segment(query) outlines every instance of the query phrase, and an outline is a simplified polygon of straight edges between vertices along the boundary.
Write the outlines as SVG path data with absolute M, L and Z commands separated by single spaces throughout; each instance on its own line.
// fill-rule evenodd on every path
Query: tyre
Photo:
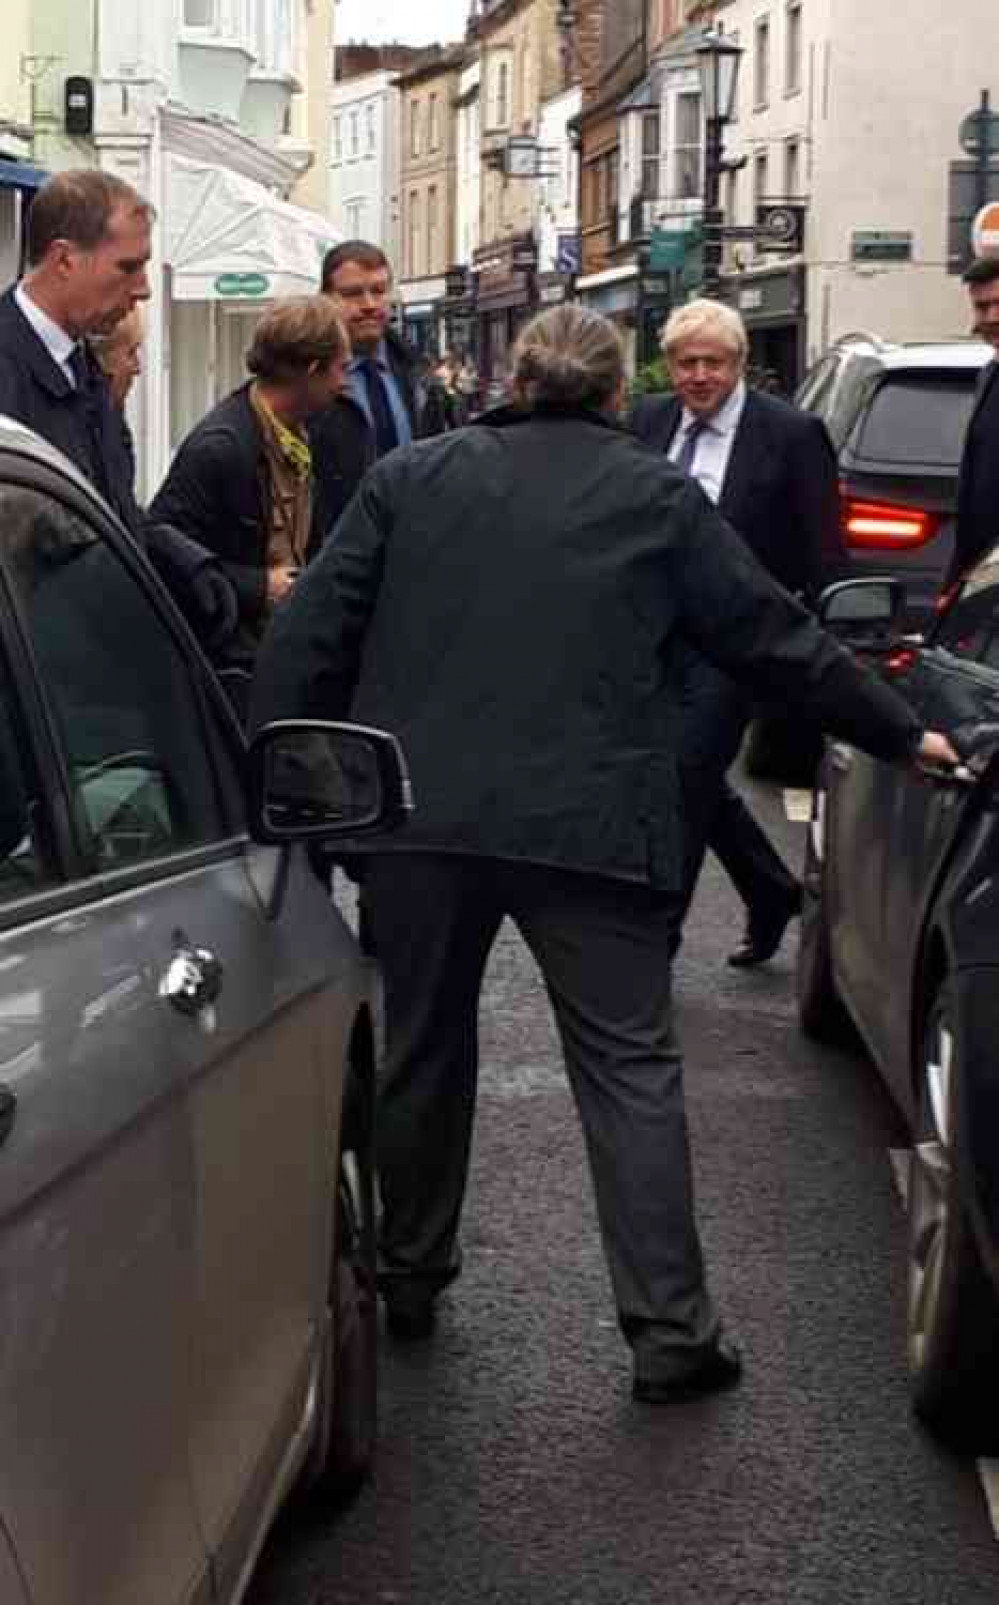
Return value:
M 852 1036 L 849 1019 L 837 992 L 832 971 L 828 923 L 824 895 L 824 862 L 816 848 L 816 835 L 821 832 L 824 807 L 824 793 L 820 790 L 816 795 L 807 843 L 803 876 L 803 896 L 796 970 L 796 992 L 799 1023 L 806 1034 L 821 1042 L 842 1043 Z
M 370 1109 L 360 1120 L 357 1089 L 346 1107 L 338 1174 L 337 1211 L 329 1300 L 318 1389 L 315 1438 L 302 1476 L 305 1487 L 339 1503 L 353 1497 L 368 1476 L 374 1463 L 377 1437 L 377 1347 L 376 1244 L 374 1161 Z
M 910 1171 L 908 1210 L 908 1357 L 911 1392 L 916 1413 L 940 1438 L 959 1450 L 991 1455 L 999 1452 L 999 1300 L 981 1262 L 965 1199 L 972 1181 L 962 1129 L 962 1079 L 952 993 L 945 982 L 936 992 L 924 1029 L 919 1070 L 918 1121 Z

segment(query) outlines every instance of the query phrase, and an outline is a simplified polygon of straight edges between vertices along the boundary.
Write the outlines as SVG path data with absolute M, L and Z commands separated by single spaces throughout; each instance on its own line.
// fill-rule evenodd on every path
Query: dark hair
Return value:
M 38 267 L 56 240 L 66 240 L 83 250 L 93 250 L 104 242 L 110 233 L 113 220 L 118 213 L 139 214 L 153 218 L 153 207 L 127 183 L 111 174 L 94 169 L 79 169 L 60 172 L 52 177 L 39 189 L 28 214 L 27 239 L 27 259 L 30 267 Z
M 255 328 L 252 342 L 246 357 L 246 367 L 261 380 L 280 383 L 298 377 L 314 363 L 325 365 L 337 358 L 350 356 L 350 340 L 346 329 L 330 298 L 320 295 L 283 300 L 265 314 Z
M 368 269 L 386 269 L 391 277 L 392 271 L 390 262 L 380 247 L 362 240 L 351 240 L 340 243 L 326 252 L 322 263 L 321 290 L 328 294 L 333 287 L 333 280 L 337 271 L 346 264 L 355 264 Z
M 624 350 L 615 326 L 599 313 L 576 305 L 565 305 L 535 316 L 519 335 L 514 348 L 512 382 L 515 395 L 528 406 L 542 403 L 600 407 L 606 405 L 618 388 L 624 374 Z
M 962 274 L 962 282 L 969 285 L 986 284 L 999 280 L 999 257 L 983 257 L 975 260 Z

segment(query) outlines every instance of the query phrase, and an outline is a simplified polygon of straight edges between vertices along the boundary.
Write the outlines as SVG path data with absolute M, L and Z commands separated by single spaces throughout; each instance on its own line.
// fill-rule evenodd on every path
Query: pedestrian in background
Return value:
M 975 402 L 967 428 L 959 472 L 957 508 L 953 555 L 945 581 L 945 588 L 953 585 L 999 541 L 999 346 L 999 258 L 983 258 L 975 261 L 962 276 L 970 294 L 975 333 L 998 354 L 983 369 L 976 389 Z
M 245 363 L 252 378 L 219 404 L 183 440 L 150 512 L 216 552 L 239 600 L 239 627 L 227 653 L 230 667 L 250 666 L 269 615 L 287 596 L 307 557 L 312 523 L 312 452 L 305 424 L 331 403 L 343 388 L 351 348 L 346 330 L 333 303 L 322 295 L 278 302 L 257 324 Z
M 310 432 L 315 472 L 315 550 L 321 544 L 351 499 L 368 467 L 398 446 L 444 431 L 447 421 L 441 398 L 418 378 L 418 359 L 390 326 L 393 300 L 393 273 L 388 259 L 379 247 L 357 239 L 333 247 L 324 258 L 320 286 L 343 318 L 352 348 L 345 387 L 336 402 L 311 421 Z
M 401 1338 L 431 1334 L 437 1295 L 459 1270 L 458 1234 L 476 1102 L 478 992 L 501 919 L 512 916 L 540 966 L 555 1010 L 570 1080 L 582 1118 L 621 1328 L 634 1350 L 634 1395 L 661 1403 L 733 1384 L 741 1371 L 737 1351 L 724 1341 L 706 1281 L 695 1220 L 681 1066 L 671 1027 L 669 964 L 664 959 L 684 876 L 683 805 L 676 778 L 673 652 L 680 630 L 720 667 L 767 696 L 782 694 L 854 743 L 888 759 L 935 754 L 957 761 L 941 737 L 922 737 L 912 713 L 892 690 L 860 669 L 763 570 L 694 483 L 611 421 L 625 399 L 623 347 L 612 325 L 594 312 L 567 306 L 536 317 L 517 342 L 513 380 L 517 404 L 437 441 L 393 453 L 371 471 L 350 509 L 265 636 L 255 681 L 251 720 L 349 717 L 394 731 L 409 759 L 417 807 L 410 821 L 376 848 L 362 847 L 364 901 L 385 983 L 386 1051 L 379 1100 L 382 1284 L 390 1330 Z
M 140 306 L 136 306 L 110 333 L 92 337 L 90 343 L 99 366 L 108 383 L 122 435 L 123 448 L 131 465 L 133 484 L 135 479 L 136 457 L 133 437 L 126 415 L 127 400 L 135 381 L 142 372 L 141 353 L 145 335 L 144 317 Z
M 94 169 L 59 172 L 41 187 L 30 208 L 27 231 L 27 272 L 20 282 L 0 298 L 0 411 L 27 426 L 62 452 L 91 483 L 147 553 L 207 650 L 221 649 L 236 623 L 236 599 L 210 552 L 144 517 L 135 498 L 134 462 L 115 401 L 90 347 L 89 336 L 107 336 L 150 295 L 146 269 L 151 253 L 152 207 L 119 178 Z
M 749 390 L 744 379 L 749 340 L 740 314 L 722 303 L 700 298 L 673 312 L 664 329 L 661 341 L 674 393 L 641 399 L 632 419 L 637 436 L 693 477 L 771 574 L 789 591 L 808 601 L 843 570 L 836 460 L 823 423 L 776 397 Z M 739 892 L 746 909 L 744 936 L 728 960 L 737 967 L 763 963 L 777 950 L 788 923 L 801 909 L 801 886 L 725 775 L 737 754 L 754 707 L 747 690 L 694 651 L 688 655 L 680 759 L 689 801 L 690 836 L 685 908 L 692 899 L 707 847 L 715 853 Z

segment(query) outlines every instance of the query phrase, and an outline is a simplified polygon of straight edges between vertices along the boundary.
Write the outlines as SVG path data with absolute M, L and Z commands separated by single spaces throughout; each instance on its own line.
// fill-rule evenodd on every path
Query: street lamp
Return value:
M 703 288 L 706 295 L 719 294 L 721 274 L 723 213 L 720 208 L 720 179 L 723 168 L 723 152 L 724 126 L 733 118 L 742 48 L 719 30 L 707 30 L 696 50 L 701 83 L 702 103 L 705 125 Z

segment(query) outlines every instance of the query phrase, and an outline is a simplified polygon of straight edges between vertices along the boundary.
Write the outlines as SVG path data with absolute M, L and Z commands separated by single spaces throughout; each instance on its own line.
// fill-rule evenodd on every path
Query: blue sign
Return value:
M 559 234 L 557 239 L 555 271 L 559 273 L 575 275 L 580 273 L 582 264 L 582 248 L 581 235 L 577 232 Z

